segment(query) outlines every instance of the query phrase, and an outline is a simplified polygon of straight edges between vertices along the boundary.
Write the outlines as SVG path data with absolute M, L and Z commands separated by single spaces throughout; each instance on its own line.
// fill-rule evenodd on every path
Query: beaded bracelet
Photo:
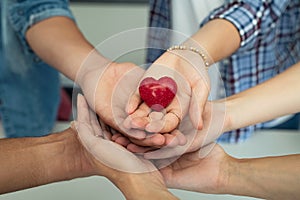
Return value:
M 186 46 L 180 45 L 176 45 L 174 46 L 173 46 L 167 49 L 168 52 L 175 50 L 189 50 L 198 54 L 199 56 L 200 54 L 200 56 L 204 62 L 206 68 L 208 68 L 210 64 L 208 61 L 207 57 L 206 56 L 203 52 L 196 48 L 192 47 L 187 48 Z

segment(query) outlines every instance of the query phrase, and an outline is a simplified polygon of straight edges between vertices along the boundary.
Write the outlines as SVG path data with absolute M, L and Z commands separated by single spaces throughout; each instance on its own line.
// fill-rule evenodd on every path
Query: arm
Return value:
M 131 121 L 126 124 L 127 128 L 135 127 L 133 128 L 145 129 L 149 132 L 172 132 L 177 126 L 180 121 L 182 126 L 185 120 L 188 127 L 191 124 L 184 119 L 188 113 L 190 117 L 189 122 L 190 120 L 196 129 L 205 129 L 206 122 L 199 122 L 205 119 L 205 105 L 209 91 L 209 82 L 206 70 L 202 58 L 194 52 L 186 50 L 175 50 L 164 54 L 158 58 L 146 72 L 144 76 L 158 77 L 162 76 L 174 76 L 178 86 L 177 96 L 170 105 L 166 109 L 167 113 L 162 120 L 161 126 L 158 126 L 155 120 L 147 119 L 150 110 L 147 105 L 141 104 L 136 111 L 132 111 L 141 103 L 138 90 L 133 96 L 127 107 L 129 111 L 130 115 L 125 122 Z M 211 55 L 211 59 L 217 61 L 230 55 L 237 50 L 240 44 L 240 36 L 238 31 L 233 24 L 223 19 L 216 19 L 209 22 L 190 38 L 183 45 L 206 50 L 207 54 Z M 164 145 L 168 145 L 173 142 L 173 146 L 185 144 L 182 135 L 170 134 L 164 134 L 166 137 Z M 151 146 L 143 141 L 130 140 L 134 143 L 127 148 L 134 152 L 143 152 L 148 149 L 138 147 L 138 145 L 145 146 Z M 160 146 L 161 144 L 157 143 L 153 146 Z M 199 145 L 203 141 L 199 139 Z M 219 30 L 223 30 L 221 35 Z M 226 40 L 223 38 L 229 38 Z
M 151 199 L 155 198 L 170 199 L 177 199 L 166 188 L 158 173 L 151 173 L 139 174 L 122 172 L 108 167 L 97 160 L 87 152 L 80 142 L 75 131 L 69 128 L 62 132 L 44 137 L 30 138 L 4 139 L 0 139 L 0 158 L 1 162 L 0 175 L 0 194 L 11 192 L 47 184 L 60 181 L 70 180 L 76 178 L 94 175 L 101 175 L 105 176 L 113 182 L 123 193 L 127 199 Z
M 254 47 L 260 39 L 257 35 L 271 31 L 269 24 L 276 22 L 284 11 L 287 5 L 288 1 L 280 1 L 278 0 L 270 2 L 244 0 L 242 1 L 233 1 L 215 10 L 205 21 L 205 25 L 194 35 L 183 44 L 189 47 L 194 47 L 207 53 L 209 63 L 217 62 L 224 58 L 229 56 L 236 51 L 246 51 Z M 178 71 L 182 70 L 184 75 L 185 70 L 196 77 L 196 81 L 193 81 L 192 76 L 184 76 L 191 85 L 192 93 L 191 102 L 198 102 L 191 105 L 190 110 L 199 110 L 200 114 L 202 114 L 203 108 L 208 95 L 208 89 L 203 87 L 205 80 L 201 80 L 206 75 L 198 69 L 203 67 L 203 61 L 195 59 L 192 52 L 184 52 L 180 51 L 172 51 L 172 53 L 167 52 L 155 61 L 155 64 L 165 65 Z M 191 119 L 194 125 L 200 129 L 201 129 L 203 124 L 201 117 L 197 120 L 196 116 L 191 115 Z M 183 59 L 186 59 L 192 63 L 193 67 L 189 66 Z M 172 127 L 176 126 L 176 120 L 174 120 Z M 196 73 L 192 71 L 196 68 Z M 169 125 L 167 122 L 165 126 Z
M 74 21 L 69 18 L 56 16 L 57 17 L 52 17 L 37 23 L 28 29 L 26 33 L 26 38 L 30 46 L 37 54 L 41 59 L 61 72 L 71 79 L 75 81 L 77 72 L 78 72 L 80 67 L 83 62 L 94 49 L 94 48 L 85 38 L 76 25 Z M 98 66 L 104 66 L 107 62 L 107 60 L 99 54 L 99 60 Z
M 183 44 L 189 46 L 190 46 L 205 50 L 206 54 L 210 57 L 210 63 L 217 62 L 229 56 L 235 52 L 240 47 L 241 41 L 241 37 L 237 28 L 229 21 L 225 19 L 214 19 L 207 23 L 202 27 L 188 40 Z M 222 31 L 222 34 L 219 32 Z M 226 38 L 226 40 L 223 39 Z
M 126 198 L 131 200 L 138 199 L 178 199 L 168 191 L 164 183 L 160 174 L 153 164 L 148 160 L 138 157 L 119 145 L 109 140 L 104 139 L 112 136 L 107 132 L 111 129 L 106 126 L 100 121 L 101 125 L 99 123 L 96 115 L 89 107 L 85 99 L 82 95 L 78 95 L 77 103 L 78 115 L 77 121 L 71 126 L 78 131 L 78 138 L 87 151 L 87 157 L 89 157 L 95 165 L 97 170 L 97 174 L 103 175 L 113 182 L 122 192 Z
M 263 158 L 243 159 L 235 159 L 231 164 L 232 168 L 230 168 L 228 180 L 228 184 L 226 186 L 225 193 L 239 195 L 256 197 L 266 199 L 296 199 L 300 194 L 299 186 L 300 182 L 300 155 L 288 155 L 290 156 L 267 157 Z
M 225 131 L 239 128 L 254 124 L 261 122 L 267 121 L 277 117 L 289 114 L 296 113 L 300 111 L 300 81 L 299 77 L 300 73 L 300 62 L 299 62 L 284 72 L 269 80 L 261 84 L 240 93 L 232 96 L 226 99 L 225 101 L 227 113 L 227 120 Z
M 201 192 L 242 195 L 271 199 L 293 199 L 299 196 L 300 170 L 300 155 L 292 155 L 273 157 L 246 159 L 239 159 L 233 158 L 228 155 L 217 145 L 207 151 L 211 152 L 205 158 L 199 158 L 199 154 L 205 149 L 211 147 L 204 147 L 197 152 L 184 155 L 177 161 L 183 165 L 178 168 L 176 163 L 162 170 L 162 174 L 170 187 L 185 189 Z M 256 123 L 265 121 L 282 115 L 294 113 L 300 111 L 300 82 L 299 78 L 300 70 L 300 63 L 297 63 L 286 71 L 267 81 L 257 86 L 230 97 L 225 100 L 226 110 L 226 120 L 224 130 L 230 130 L 247 126 Z M 195 180 L 184 182 L 189 174 L 198 174 L 199 177 L 195 177 Z M 199 182 L 204 177 L 210 181 Z M 203 170 L 203 174 L 198 172 Z M 287 86 L 282 89 L 283 85 Z
M 244 159 L 240 159 L 234 158 L 225 153 L 223 149 L 217 144 L 213 144 L 203 148 L 199 151 L 183 155 L 174 163 L 160 170 L 168 186 L 174 188 L 200 192 L 204 193 L 223 194 L 229 194 L 256 197 L 266 199 L 296 199 L 300 194 L 299 186 L 300 182 L 300 155 L 294 155 L 271 157 Z
M 119 130 L 125 130 L 120 127 L 120 122 L 124 118 L 113 118 L 113 115 L 118 112 L 125 114 L 125 105 L 121 108 L 122 103 L 117 102 L 117 105 L 112 105 L 117 97 L 113 98 L 115 91 L 121 79 L 132 70 L 138 68 L 137 66 L 131 63 L 120 63 L 112 62 L 108 59 L 102 56 L 84 37 L 74 22 L 74 21 L 67 17 L 53 16 L 36 23 L 27 30 L 26 35 L 27 42 L 33 50 L 39 57 L 74 81 L 80 86 L 84 93 L 90 106 L 94 109 L 105 122 L 111 126 Z M 124 87 L 127 90 L 132 90 L 129 88 L 130 83 L 125 85 L 129 87 Z M 123 95 L 122 100 L 129 98 L 129 93 L 127 97 Z M 122 117 L 125 115 L 117 115 Z
M 0 139 L 0 158 L 1 162 L 0 175 L 0 194 L 6 193 L 59 181 L 68 180 L 78 177 L 81 177 L 95 174 L 91 166 L 83 156 L 82 151 L 83 149 L 78 140 L 75 131 L 68 129 L 60 133 L 50 135 L 45 137 L 29 138 L 7 139 Z

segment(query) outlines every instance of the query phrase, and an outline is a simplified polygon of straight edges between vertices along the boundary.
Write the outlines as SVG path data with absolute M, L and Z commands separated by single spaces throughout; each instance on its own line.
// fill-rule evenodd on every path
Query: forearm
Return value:
M 80 31 L 74 22 L 70 19 L 66 17 L 53 17 L 42 21 L 36 24 L 29 28 L 26 34 L 26 39 L 30 46 L 37 55 L 44 61 L 58 70 L 71 79 L 75 80 L 78 71 L 81 65 L 94 48 L 85 38 Z M 101 66 L 101 62 L 106 63 L 106 59 L 104 59 L 99 53 L 99 66 Z
M 245 159 L 237 160 L 232 166 L 230 172 L 229 181 L 225 192 L 229 194 L 248 196 L 256 197 L 266 199 L 297 199 L 300 194 L 299 186 L 300 188 L 300 155 L 288 155 L 290 156 L 272 157 L 249 159 Z
M 84 175 L 85 172 L 80 170 L 80 163 L 75 161 L 74 156 L 76 151 L 79 151 L 80 147 L 75 134 L 69 129 L 62 133 L 54 134 L 45 137 L 33 138 L 4 139 L 0 140 L 0 158 L 1 162 L 0 173 L 0 193 L 5 193 L 19 190 L 59 181 L 67 180 Z
M 228 123 L 225 131 L 239 128 L 258 123 L 270 120 L 277 117 L 298 112 L 300 111 L 300 81 L 299 77 L 300 73 L 300 63 L 298 63 L 284 72 L 269 80 L 257 86 L 240 93 L 232 96 L 226 99 L 226 107 L 227 113 L 226 113 L 229 123 Z
M 210 21 L 201 28 L 191 38 L 191 40 L 188 40 L 184 43 L 188 46 L 203 48 L 206 52 L 213 62 L 217 62 L 229 56 L 235 52 L 239 48 L 241 40 L 238 31 L 234 25 L 228 21 L 223 19 L 215 19 Z

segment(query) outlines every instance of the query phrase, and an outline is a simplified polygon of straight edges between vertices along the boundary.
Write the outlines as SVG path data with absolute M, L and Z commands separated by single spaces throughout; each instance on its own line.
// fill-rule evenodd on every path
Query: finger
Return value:
M 114 134 L 113 136 L 112 134 L 111 141 L 115 141 L 118 137 L 120 137 L 121 134 Z
M 165 123 L 165 121 L 163 120 L 154 120 L 156 121 L 151 121 L 150 123 L 146 125 L 145 129 L 147 132 L 154 133 L 164 133 L 163 131 Z
M 129 129 L 128 131 L 127 129 L 125 133 L 124 131 L 124 135 L 128 136 L 127 137 L 139 140 L 145 139 L 147 136 L 146 132 L 142 130 L 134 129 Z
M 124 121 L 123 125 L 126 129 L 135 128 L 139 127 L 140 126 L 142 130 L 145 126 L 145 124 L 149 122 L 148 117 L 148 116 L 151 111 L 151 109 L 144 103 L 140 105 L 136 111 L 127 117 Z M 132 122 L 134 121 L 135 121 L 133 125 Z
M 95 138 L 93 134 L 93 130 L 90 125 L 89 107 L 84 97 L 80 94 L 79 94 L 77 98 L 77 103 L 78 117 L 77 115 L 78 121 L 75 122 L 75 126 L 77 127 L 78 137 L 79 135 L 80 140 L 87 149 L 91 149 L 96 143 L 96 142 Z
M 83 123 L 85 123 L 89 125 L 91 130 L 90 129 L 90 133 L 96 136 L 103 136 L 103 133 L 99 123 L 97 119 L 96 113 L 91 110 L 85 99 L 83 95 L 80 94 L 79 93 L 77 102 L 78 106 L 78 122 Z
M 76 125 L 76 121 L 71 121 L 70 124 L 71 129 L 74 129 L 72 130 L 77 131 Z
M 131 122 L 131 128 L 136 129 L 144 130 L 147 125 L 148 125 L 150 121 L 149 117 L 136 117 L 138 118 L 133 118 Z
M 158 121 L 152 121 L 146 126 L 145 130 L 149 132 L 156 132 L 165 133 L 173 131 L 178 125 L 180 123 L 180 119 L 178 116 L 178 114 L 176 114 L 173 112 L 169 112 L 165 115 L 164 115 L 163 119 Z
M 91 127 L 86 124 L 81 122 L 75 121 L 74 123 L 76 127 L 79 139 L 84 147 L 90 152 L 96 145 L 97 147 L 97 140 L 93 134 L 88 134 L 92 132 L 92 131 Z
M 89 108 L 89 114 L 90 120 L 90 124 L 93 130 L 93 132 L 95 136 L 99 136 L 103 137 L 103 130 L 105 126 L 103 122 L 103 129 L 100 125 L 99 121 L 98 121 L 96 113 L 94 112 Z
M 162 112 L 158 112 L 154 111 L 150 113 L 149 116 L 150 120 L 153 121 L 159 120 L 163 119 L 163 118 L 165 114 Z
M 84 97 L 82 96 L 84 95 L 78 94 L 77 99 L 77 121 L 81 123 L 89 123 L 90 121 L 89 113 L 88 109 L 88 105 Z
M 151 146 L 160 147 L 165 144 L 165 137 L 162 135 L 158 133 L 154 133 L 156 134 L 152 134 L 141 140 L 133 139 L 134 138 L 129 138 L 129 139 L 131 142 L 140 146 Z
M 144 158 L 147 159 L 162 159 L 171 158 L 173 157 L 182 155 L 186 150 L 188 148 L 185 146 L 177 146 L 174 148 L 165 147 L 155 151 L 146 152 L 144 155 Z
M 98 122 L 100 123 L 100 127 L 102 127 L 103 134 L 103 138 L 109 140 L 111 140 L 113 134 L 116 134 L 117 132 L 116 130 L 111 128 L 107 125 L 101 120 Z
M 178 141 L 178 145 L 182 146 L 186 144 L 187 142 L 187 138 L 182 132 L 177 129 L 173 131 L 172 134 L 172 135 L 176 135 L 174 136 L 176 137 Z
M 176 147 L 178 145 L 182 146 L 186 144 L 187 143 L 187 139 L 186 139 L 185 135 L 183 135 L 180 131 L 176 129 L 177 130 L 172 131 L 172 133 L 170 134 L 164 134 L 166 140 L 165 145 L 166 143 L 167 147 Z
M 130 115 L 131 114 L 137 109 L 141 102 L 141 100 L 138 90 L 136 90 L 133 95 L 129 98 L 126 108 L 126 112 Z
M 152 147 L 146 147 L 137 145 L 133 143 L 129 143 L 131 144 L 128 144 L 127 149 L 132 152 L 135 153 L 141 154 L 152 150 L 156 148 Z
M 117 139 L 116 137 L 115 143 L 116 143 L 125 147 L 126 148 L 128 144 L 130 144 L 131 143 L 129 139 L 124 136 L 121 135 L 121 137 L 120 135 Z
M 179 144 L 179 142 L 175 136 L 171 134 L 167 133 L 165 134 L 164 135 L 166 142 L 165 141 L 166 146 L 170 148 L 175 147 Z
M 200 80 L 199 81 L 198 80 L 194 86 L 193 84 L 192 90 L 192 94 L 190 107 L 189 111 L 191 120 L 193 125 L 196 129 L 201 130 L 203 127 L 203 123 L 202 114 L 204 109 L 205 103 L 206 103 L 208 98 L 209 88 L 208 83 Z

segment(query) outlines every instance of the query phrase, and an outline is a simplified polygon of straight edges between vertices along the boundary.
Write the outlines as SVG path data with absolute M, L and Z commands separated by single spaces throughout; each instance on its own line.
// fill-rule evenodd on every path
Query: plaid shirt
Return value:
M 235 1 L 229 1 L 215 10 L 204 20 L 203 25 L 212 19 L 220 18 L 228 20 L 238 29 L 241 39 L 241 44 L 239 50 L 235 52 L 232 56 L 220 62 L 220 71 L 224 84 L 227 96 L 237 93 L 263 82 L 273 77 L 299 61 L 300 55 L 300 1 L 296 0 L 237 0 Z M 218 140 L 222 142 L 238 142 L 246 139 L 257 129 L 271 126 L 269 121 L 267 122 L 225 133 Z M 165 13 L 170 9 L 157 4 L 159 2 L 167 5 L 168 1 L 160 0 L 156 1 L 150 1 L 151 15 L 150 26 L 156 27 L 157 23 L 164 24 L 161 21 L 168 19 L 160 16 L 162 12 L 165 17 L 169 15 Z M 154 62 L 153 58 L 156 58 L 160 55 L 152 55 L 151 48 L 148 53 L 149 62 Z M 154 37 L 148 39 L 149 44 L 154 41 Z M 170 24 L 168 23 L 166 28 L 171 28 Z M 162 46 L 166 46 L 165 41 Z M 257 105 L 259 107 L 264 105 Z

